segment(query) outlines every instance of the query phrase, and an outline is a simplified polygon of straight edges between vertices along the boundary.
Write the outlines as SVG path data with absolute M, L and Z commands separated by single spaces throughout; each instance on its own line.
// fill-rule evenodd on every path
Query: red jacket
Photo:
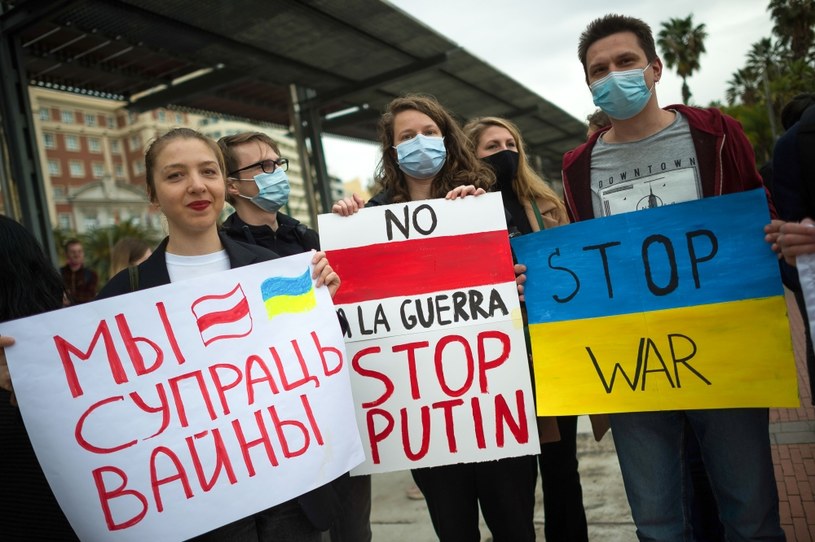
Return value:
M 764 186 L 756 167 L 752 147 L 739 123 L 734 119 L 713 108 L 703 109 L 681 105 L 672 105 L 665 108 L 679 111 L 687 120 L 695 149 L 704 197 L 714 196 L 748 190 Z M 573 222 L 594 218 L 592 205 L 590 175 L 591 151 L 603 130 L 593 134 L 587 142 L 564 155 L 562 172 L 565 203 L 570 217 Z M 765 187 L 771 216 L 775 218 L 777 214 Z

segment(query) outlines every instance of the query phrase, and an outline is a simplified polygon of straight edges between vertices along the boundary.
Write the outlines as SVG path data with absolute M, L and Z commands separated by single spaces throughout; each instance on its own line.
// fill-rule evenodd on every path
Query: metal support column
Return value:
M 317 230 L 317 221 L 318 209 L 314 189 L 314 184 L 310 160 L 303 128 L 303 123 L 302 112 L 300 106 L 301 101 L 300 90 L 294 83 L 289 86 L 289 114 L 291 127 L 296 143 L 307 203 L 312 228 Z
M 315 106 L 307 111 L 308 117 L 308 134 L 311 146 L 313 166 L 315 171 L 316 179 L 316 187 L 319 194 L 322 212 L 327 213 L 331 211 L 333 200 L 322 141 L 322 120 L 319 112 Z
M 36 136 L 34 129 L 25 68 L 23 64 L 19 39 L 14 31 L 0 30 L 0 71 L 3 75 L 0 79 L 0 113 L 2 125 L 2 134 L 9 158 L 10 180 L 10 192 L 3 195 L 7 198 L 18 198 L 20 215 L 15 217 L 33 233 L 48 254 L 55 258 L 56 252 L 48 211 L 42 172 L 38 157 Z M 15 209 L 17 205 L 7 202 L 7 209 Z

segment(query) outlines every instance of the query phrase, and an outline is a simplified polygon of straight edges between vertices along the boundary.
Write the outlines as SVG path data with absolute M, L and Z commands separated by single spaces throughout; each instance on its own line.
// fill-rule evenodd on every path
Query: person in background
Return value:
M 664 73 L 650 27 L 640 19 L 619 15 L 607 15 L 591 22 L 579 38 L 578 54 L 595 104 L 609 114 L 612 128 L 593 134 L 588 142 L 563 155 L 564 196 L 572 221 L 590 220 L 614 212 L 635 212 L 636 198 L 626 198 L 624 187 L 640 187 L 659 175 L 665 200 L 676 202 L 763 188 L 750 144 L 738 122 L 716 110 L 674 105 L 661 109 L 658 103 L 655 86 Z M 688 427 L 698 440 L 728 540 L 785 541 L 780 524 L 778 493 L 773 468 L 769 437 L 769 413 L 767 408 L 727 408 L 612 414 L 611 425 L 626 491 L 640 540 L 686 540 L 692 538 L 682 454 Z M 667 170 L 649 174 L 651 164 L 668 164 Z M 620 171 L 643 172 L 620 181 Z M 605 185 L 610 177 L 618 180 L 610 187 Z
M 367 204 L 355 194 L 333 204 L 332 211 L 343 216 L 351 215 L 362 207 L 423 200 L 444 197 L 448 199 L 482 194 L 494 183 L 494 175 L 485 163 L 476 158 L 465 135 L 447 110 L 432 97 L 421 95 L 408 95 L 391 100 L 379 122 L 381 157 L 376 176 L 378 192 Z M 436 534 L 441 542 L 469 542 L 481 540 L 479 529 L 479 507 L 495 542 L 535 542 L 534 509 L 537 461 L 533 455 L 490 461 L 415 469 L 411 471 L 415 482 L 424 495 Z
M 82 243 L 77 239 L 70 239 L 64 245 L 66 264 L 60 270 L 70 304 L 77 304 L 89 302 L 95 298 L 98 287 L 98 276 L 96 272 L 84 266 L 84 249 Z
M 591 137 L 596 131 L 606 128 L 611 126 L 611 121 L 607 114 L 603 110 L 598 108 L 586 118 L 587 122 L 587 138 Z
M 795 223 L 815 216 L 815 165 L 810 157 L 815 147 L 815 93 L 802 93 L 795 97 L 782 108 L 781 119 L 785 132 L 778 140 L 774 148 L 772 164 L 775 179 L 772 189 L 773 199 L 781 221 Z M 781 270 L 785 285 L 793 292 L 804 323 L 806 346 L 806 362 L 809 378 L 811 402 L 815 405 L 815 350 L 813 346 L 810 324 L 795 264 L 782 265 Z M 781 222 L 765 227 L 768 234 L 777 233 Z M 770 236 L 768 240 L 772 243 L 774 237 Z M 808 144 L 803 140 L 809 138 Z M 809 119 L 803 118 L 805 114 Z
M 22 542 L 32 540 L 50 540 L 71 541 L 77 538 L 57 502 L 36 457 L 14 397 L 7 365 L 0 348 L 0 448 L 2 452 L 0 459 L 0 507 L 3 519 L 0 523 L 0 538 L 9 542 Z M 5 216 L 0 216 L 0 260 L 7 263 L 0 265 L 0 323 L 57 309 L 63 306 L 64 287 L 60 274 L 47 257 L 33 235 L 20 224 Z M 0 347 L 11 345 L 13 341 L 7 337 L 0 337 Z
M 227 218 L 222 227 L 224 232 L 232 238 L 265 247 L 282 256 L 286 256 L 319 249 L 319 238 L 317 232 L 305 226 L 295 219 L 279 211 L 288 201 L 290 186 L 286 173 L 288 169 L 288 159 L 280 157 L 279 145 L 267 135 L 259 132 L 245 132 L 221 138 L 218 143 L 224 154 L 228 173 L 226 200 L 235 208 L 235 212 Z
M 118 240 L 114 245 L 111 251 L 111 263 L 109 276 L 112 277 L 128 267 L 137 265 L 145 260 L 152 254 L 152 250 L 149 244 L 144 240 L 132 237 L 125 237 Z
M 220 138 L 218 144 L 224 156 L 227 178 L 226 199 L 235 209 L 222 226 L 222 232 L 233 239 L 269 249 L 282 256 L 286 256 L 320 249 L 318 233 L 278 210 L 287 203 L 290 188 L 287 176 L 288 161 L 280 156 L 279 146 L 270 136 L 259 132 L 244 132 Z M 330 531 L 332 542 L 370 541 L 371 476 L 351 477 L 346 474 L 333 482 L 300 496 L 298 501 L 304 513 L 315 528 L 321 531 Z
M 493 189 L 501 191 L 508 218 L 510 231 L 526 234 L 569 223 L 565 207 L 551 188 L 532 169 L 528 163 L 523 140 L 517 126 L 505 119 L 494 117 L 484 117 L 470 120 L 463 129 L 475 149 L 476 155 L 495 170 L 496 184 Z M 547 542 L 582 542 L 588 540 L 587 524 L 583 503 L 576 447 L 577 433 L 577 416 L 559 416 L 555 418 L 538 418 L 541 447 L 539 460 L 545 520 L 544 531 Z

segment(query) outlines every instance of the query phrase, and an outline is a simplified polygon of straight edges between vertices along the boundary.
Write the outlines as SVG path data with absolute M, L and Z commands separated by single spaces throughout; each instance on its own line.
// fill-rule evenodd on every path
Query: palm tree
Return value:
M 752 70 L 760 76 L 762 82 L 770 129 L 773 140 L 777 138 L 777 132 L 775 120 L 775 110 L 774 103 L 771 92 L 770 81 L 776 78 L 779 72 L 780 67 L 783 63 L 783 48 L 777 43 L 773 43 L 771 38 L 763 38 L 752 45 L 750 52 L 748 54 L 747 67 Z
M 788 46 L 793 59 L 805 59 L 815 41 L 815 0 L 770 0 L 768 9 L 774 22 L 773 32 L 779 39 L 782 45 Z
M 691 94 L 687 82 L 687 78 L 700 68 L 699 60 L 702 53 L 706 52 L 704 44 L 707 34 L 703 23 L 694 27 L 692 14 L 685 18 L 672 18 L 667 22 L 662 22 L 662 29 L 659 33 L 657 43 L 662 53 L 662 57 L 669 69 L 676 67 L 676 71 L 683 81 L 682 89 L 683 103 L 688 104 Z
M 761 88 L 761 76 L 749 67 L 744 67 L 736 71 L 728 82 L 728 86 L 726 90 L 726 97 L 728 105 L 733 106 L 736 102 L 740 102 L 746 105 L 754 105 L 762 94 Z

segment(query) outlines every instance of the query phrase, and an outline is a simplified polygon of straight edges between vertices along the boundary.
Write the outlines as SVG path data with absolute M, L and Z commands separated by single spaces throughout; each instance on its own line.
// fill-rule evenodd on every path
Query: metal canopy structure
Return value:
M 291 126 L 297 135 L 311 140 L 311 161 L 315 168 L 323 209 L 329 202 L 320 136 L 323 132 L 365 140 L 376 140 L 376 119 L 392 98 L 411 91 L 433 94 L 461 120 L 484 115 L 504 116 L 517 123 L 545 175 L 558 176 L 562 153 L 583 142 L 585 134 L 584 124 L 393 6 L 376 0 L 3 0 L 0 20 L 3 119 L 10 156 L 30 160 L 32 131 L 29 110 L 20 111 L 20 103 L 27 104 L 20 87 L 32 85 L 127 101 L 129 108 L 140 111 L 169 106 Z M 30 206 L 45 199 L 41 193 L 20 187 L 24 218 L 35 213 Z M 36 158 L 30 171 L 15 171 L 13 177 L 31 182 L 38 176 Z M 14 122 L 26 124 L 20 131 L 9 125 Z M 9 69 L 16 71 L 16 78 L 8 78 Z

